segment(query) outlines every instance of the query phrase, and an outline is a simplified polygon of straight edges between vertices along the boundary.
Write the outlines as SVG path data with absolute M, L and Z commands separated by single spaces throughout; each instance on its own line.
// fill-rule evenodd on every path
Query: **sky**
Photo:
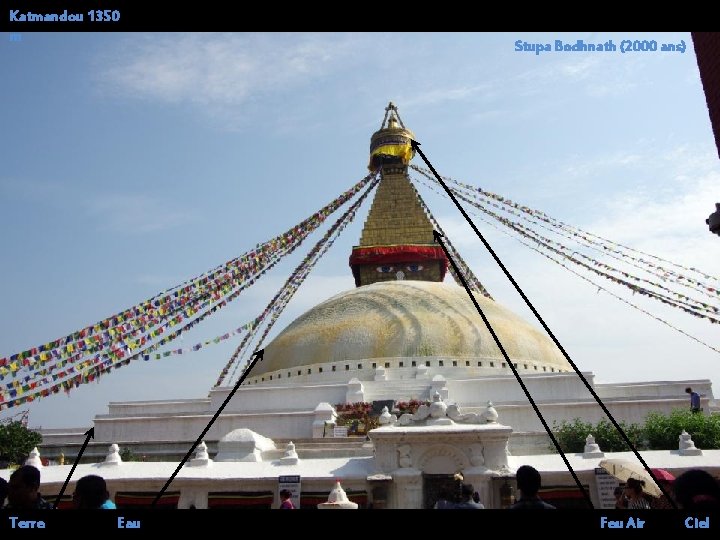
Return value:
M 591 232 L 684 265 L 715 272 L 720 244 L 704 223 L 720 196 L 720 168 L 690 34 L 538 33 L 491 34 L 225 34 L 23 33 L 21 41 L 0 40 L 2 76 L 0 125 L 0 358 L 51 341 L 131 306 L 241 254 L 297 224 L 365 176 L 370 136 L 380 125 L 388 101 L 392 101 L 439 173 L 499 194 Z M 719 355 L 580 280 L 477 219 L 478 227 L 578 367 L 595 375 L 595 382 L 708 379 L 720 386 Z M 78 389 L 0 413 L 0 419 L 29 409 L 31 427 L 90 426 L 95 415 L 107 414 L 107 402 L 205 397 L 238 342 L 230 340 L 198 352 L 149 362 L 137 361 Z M 530 321 L 534 318 L 454 207 L 444 199 L 420 189 L 435 216 L 494 298 Z M 368 211 L 369 203 L 315 269 L 276 325 L 273 335 L 314 304 L 355 285 L 346 262 Z M 301 256 L 297 253 L 227 307 L 182 337 L 181 348 L 221 335 L 252 319 L 275 293 Z M 644 40 L 687 45 L 686 52 L 516 51 L 516 42 L 573 44 L 579 39 L 592 43 Z M 718 327 L 646 299 L 632 297 L 633 302 L 718 348 Z

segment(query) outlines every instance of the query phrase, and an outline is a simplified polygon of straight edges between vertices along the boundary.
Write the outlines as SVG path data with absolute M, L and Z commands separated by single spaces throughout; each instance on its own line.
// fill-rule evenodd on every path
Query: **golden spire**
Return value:
M 433 227 L 420 202 L 407 176 L 407 167 L 413 153 L 410 141 L 415 135 L 404 126 L 395 106 L 391 101 L 386 109 L 381 129 L 373 134 L 370 147 L 371 151 L 370 168 L 374 170 L 380 169 L 382 178 L 375 196 L 361 235 L 360 246 L 354 246 L 350 261 L 357 286 L 398 279 L 430 281 L 442 281 L 447 267 L 447 260 L 441 247 L 434 242 Z

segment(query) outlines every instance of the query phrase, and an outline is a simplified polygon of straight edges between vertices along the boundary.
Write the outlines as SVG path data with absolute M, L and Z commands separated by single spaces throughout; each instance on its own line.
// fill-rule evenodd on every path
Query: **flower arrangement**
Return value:
M 400 401 L 395 404 L 395 408 L 397 411 L 398 415 L 407 414 L 414 414 L 421 405 L 429 405 L 429 401 L 421 401 L 416 399 L 412 399 L 408 401 Z
M 343 417 L 349 419 L 362 419 L 372 411 L 372 404 L 365 402 L 359 402 L 357 403 L 348 403 L 335 405 L 335 409 L 339 417 Z
M 365 402 L 359 402 L 355 403 L 335 404 L 335 409 L 337 414 L 336 425 L 341 426 L 348 426 L 351 428 L 347 434 L 364 434 L 378 426 L 378 420 L 369 416 L 372 410 L 372 404 Z

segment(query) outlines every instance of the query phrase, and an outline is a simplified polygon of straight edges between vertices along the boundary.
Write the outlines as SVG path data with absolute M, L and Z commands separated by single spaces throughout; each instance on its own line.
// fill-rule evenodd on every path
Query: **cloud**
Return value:
M 403 97 L 400 101 L 404 109 L 410 110 L 416 107 L 421 107 L 443 103 L 450 101 L 461 101 L 470 99 L 480 95 L 487 97 L 496 94 L 496 88 L 493 83 L 484 83 L 472 85 L 468 84 L 454 87 L 436 88 L 431 88 L 425 91 Z
M 190 105 L 226 129 L 245 129 L 259 122 L 258 115 L 270 112 L 270 102 L 275 109 L 260 124 L 288 131 L 297 123 L 307 132 L 307 122 L 318 122 L 321 111 L 345 106 L 348 101 L 369 105 L 378 95 L 392 96 L 406 112 L 461 102 L 482 120 L 511 111 L 518 117 L 537 111 L 538 103 L 517 101 L 552 91 L 559 85 L 577 87 L 584 95 L 599 98 L 628 92 L 631 88 L 629 72 L 644 66 L 640 58 L 625 58 L 620 62 L 614 53 L 599 53 L 576 56 L 560 53 L 510 64 L 504 54 L 511 50 L 489 38 L 485 46 L 499 54 L 478 55 L 460 65 L 459 60 L 466 52 L 461 42 L 448 42 L 436 37 L 441 46 L 418 48 L 417 40 L 407 34 L 199 34 L 135 35 L 110 49 L 102 50 L 97 57 L 99 89 L 105 94 L 181 106 Z M 337 88 L 343 103 L 317 99 L 320 85 Z M 392 78 L 368 76 L 392 69 Z M 401 57 L 404 69 L 398 71 L 392 62 Z
M 642 72 L 645 66 L 638 58 L 618 61 L 614 53 L 608 52 L 568 60 L 565 56 L 540 67 L 531 69 L 517 76 L 517 81 L 524 84 L 525 91 L 535 93 L 542 91 L 547 87 L 556 87 L 560 85 L 576 86 L 584 95 L 594 98 L 614 97 L 628 93 L 638 86 L 630 75 L 632 71 Z
M 183 34 L 135 36 L 115 49 L 101 53 L 101 63 L 112 67 L 101 70 L 99 83 L 102 89 L 119 95 L 174 104 L 192 104 L 218 118 L 228 115 L 236 122 L 241 119 L 246 107 L 257 109 L 258 101 L 268 96 L 290 94 L 311 84 L 315 84 L 334 68 L 341 68 L 343 59 L 351 53 L 358 38 L 352 35 L 318 34 Z
M 644 188 L 623 191 L 606 204 L 606 213 L 587 225 L 596 233 L 621 242 L 636 245 L 640 250 L 653 248 L 666 258 L 692 261 L 691 265 L 704 265 L 711 270 L 715 265 L 712 255 L 716 238 L 709 233 L 705 220 L 714 209 L 713 203 L 717 200 L 720 182 L 720 171 L 715 162 L 713 148 L 702 151 L 692 151 L 685 146 L 679 146 L 663 155 L 645 156 L 655 160 L 658 168 L 665 169 L 664 177 L 674 180 L 660 193 Z

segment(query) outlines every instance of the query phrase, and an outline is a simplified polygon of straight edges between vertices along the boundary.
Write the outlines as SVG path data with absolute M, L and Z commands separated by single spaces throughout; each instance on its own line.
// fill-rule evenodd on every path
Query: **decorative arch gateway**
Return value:
M 453 475 L 466 469 L 471 466 L 470 460 L 466 454 L 457 446 L 449 444 L 436 444 L 426 448 L 418 460 L 418 467 L 424 474 L 441 475 Z
M 418 467 L 422 472 L 422 478 L 423 508 L 428 509 L 433 508 L 436 502 L 441 499 L 445 499 L 457 493 L 459 485 L 458 473 L 468 468 L 471 460 L 457 447 L 449 444 L 437 444 L 427 448 L 418 460 Z
M 507 444 L 513 428 L 497 423 L 497 413 L 489 406 L 484 414 L 461 414 L 455 406 L 448 407 L 437 393 L 431 406 L 423 406 L 413 415 L 404 415 L 395 422 L 390 421 L 381 427 L 368 432 L 375 450 L 375 461 L 381 472 L 392 476 L 393 482 L 392 506 L 396 508 L 416 508 L 431 507 L 438 498 L 442 488 L 450 485 L 453 475 L 460 473 L 464 482 L 473 484 L 474 489 L 480 493 L 481 499 L 488 507 L 493 507 L 494 499 L 491 484 L 492 477 L 508 475 Z

